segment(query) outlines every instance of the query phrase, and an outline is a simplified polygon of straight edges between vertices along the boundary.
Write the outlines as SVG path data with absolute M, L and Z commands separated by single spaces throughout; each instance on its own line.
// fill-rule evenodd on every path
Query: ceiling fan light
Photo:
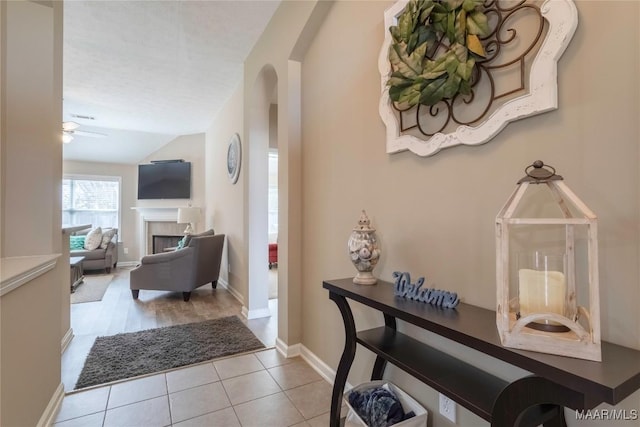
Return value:
M 63 132 L 62 137 L 62 142 L 66 144 L 71 142 L 73 140 L 73 136 L 69 133 L 65 132 Z

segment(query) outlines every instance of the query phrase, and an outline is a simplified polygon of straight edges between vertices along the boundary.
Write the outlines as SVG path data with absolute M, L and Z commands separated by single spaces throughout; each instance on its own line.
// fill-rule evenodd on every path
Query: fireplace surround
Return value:
M 133 207 L 139 214 L 139 220 L 138 224 L 140 247 L 140 257 L 153 253 L 153 235 L 172 236 L 178 236 L 182 237 L 186 224 L 181 224 L 177 223 L 177 217 L 178 207 L 157 207 L 151 208 Z

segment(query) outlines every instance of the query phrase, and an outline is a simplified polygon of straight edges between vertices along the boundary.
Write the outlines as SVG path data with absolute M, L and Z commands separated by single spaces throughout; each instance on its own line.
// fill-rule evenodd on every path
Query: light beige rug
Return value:
M 84 282 L 77 287 L 74 293 L 71 293 L 71 304 L 101 301 L 105 293 L 114 276 L 115 275 L 110 274 L 104 275 L 85 275 Z

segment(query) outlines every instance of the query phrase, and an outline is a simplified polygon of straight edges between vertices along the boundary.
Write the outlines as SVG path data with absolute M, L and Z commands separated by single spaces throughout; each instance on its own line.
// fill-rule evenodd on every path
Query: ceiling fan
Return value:
M 68 143 L 72 141 L 75 135 L 81 136 L 94 137 L 102 138 L 108 136 L 102 133 L 89 131 L 77 130 L 81 126 L 77 123 L 72 121 L 62 122 L 62 128 L 63 134 L 62 139 L 64 143 Z

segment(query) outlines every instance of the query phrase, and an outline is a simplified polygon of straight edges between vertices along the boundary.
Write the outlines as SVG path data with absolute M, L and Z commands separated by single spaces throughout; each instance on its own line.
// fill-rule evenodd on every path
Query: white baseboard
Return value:
M 300 356 L 301 352 L 301 344 L 296 344 L 289 346 L 283 341 L 279 338 L 277 338 L 275 347 L 278 352 L 285 357 L 288 358 Z
M 269 308 L 268 307 L 260 309 L 254 310 L 249 310 L 243 305 L 242 307 L 241 314 L 246 318 L 249 320 L 254 319 L 269 317 L 271 316 L 271 312 Z
M 72 327 L 71 329 L 70 327 L 69 329 L 65 334 L 62 339 L 61 344 L 61 354 L 64 353 L 74 336 Z
M 311 366 L 312 366 L 321 377 L 331 384 L 333 384 L 335 379 L 336 372 L 328 365 L 306 347 L 301 345 L 300 353 L 301 357 Z
M 233 296 L 240 302 L 240 304 L 244 305 L 244 300 L 243 296 L 239 293 L 237 289 L 229 285 L 227 281 L 219 277 L 218 282 L 218 286 L 221 286 L 227 290 Z
M 271 312 L 268 307 L 260 309 L 254 310 L 250 310 L 243 304 L 245 304 L 243 296 L 233 287 L 230 286 L 227 281 L 219 277 L 218 281 L 218 285 L 224 288 L 242 304 L 241 312 L 242 316 L 249 320 L 254 319 L 269 317 L 271 316 Z
M 54 422 L 58 412 L 60 406 L 64 397 L 64 387 L 62 383 L 60 383 L 49 402 L 38 422 L 36 427 L 45 427 L 52 426 Z
M 120 262 L 120 260 L 117 264 L 117 266 L 128 267 L 135 267 L 141 263 L 138 261 L 124 261 Z
M 316 355 L 303 345 L 299 343 L 298 344 L 288 345 L 279 338 L 277 338 L 275 348 L 284 357 L 288 358 L 300 356 L 326 381 L 330 384 L 334 384 L 336 373 L 336 371 L 328 365 Z M 345 390 L 349 390 L 354 387 L 347 381 L 345 385 Z

